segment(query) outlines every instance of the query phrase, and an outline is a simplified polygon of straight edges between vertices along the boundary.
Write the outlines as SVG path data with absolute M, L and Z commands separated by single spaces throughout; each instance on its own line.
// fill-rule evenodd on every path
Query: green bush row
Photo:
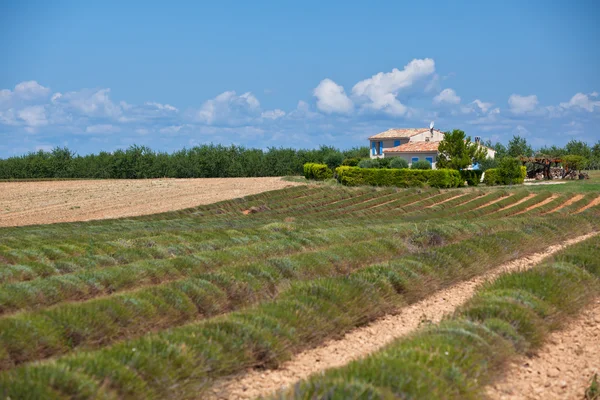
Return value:
M 440 188 L 447 188 L 458 187 L 462 184 L 460 175 L 458 171 L 445 169 L 431 170 L 391 169 L 380 169 L 349 167 L 338 167 L 336 171 L 339 182 L 347 186 L 358 186 L 362 185 L 381 186 L 412 187 L 417 187 L 428 186 Z
M 180 398 L 192 394 L 198 395 L 215 378 L 237 372 L 252 366 L 274 367 L 295 353 L 379 317 L 403 304 L 417 300 L 434 290 L 471 277 L 510 259 L 544 248 L 547 244 L 590 229 L 591 225 L 578 218 L 563 218 L 550 221 L 521 223 L 517 221 L 518 230 L 480 236 L 472 240 L 429 250 L 395 261 L 361 269 L 346 276 L 291 283 L 289 289 L 275 300 L 241 311 L 115 344 L 100 350 L 79 352 L 50 361 L 28 364 L 0 373 L 0 398 L 168 398 Z M 269 270 L 256 275 L 268 280 Z M 428 243 L 431 237 L 422 237 Z
M 445 399 L 481 399 L 484 386 L 492 381 L 509 358 L 516 353 L 527 353 L 541 345 L 549 331 L 557 328 L 566 317 L 579 311 L 600 293 L 600 239 L 596 237 L 571 247 L 555 256 L 554 262 L 546 262 L 529 270 L 506 274 L 478 289 L 475 296 L 451 317 L 437 325 L 427 327 L 405 339 L 400 339 L 383 349 L 362 360 L 352 362 L 341 368 L 330 370 L 309 380 L 298 383 L 288 390 L 277 395 L 273 399 L 357 398 L 382 399 L 410 398 Z
M 333 178 L 333 171 L 325 164 L 310 163 L 306 163 L 304 166 L 304 175 L 306 179 L 313 180 L 318 180 L 320 181 Z
M 484 179 L 484 183 L 489 186 L 499 185 L 522 184 L 527 175 L 527 170 L 525 166 L 520 166 L 520 175 L 518 178 L 512 179 L 503 178 L 501 171 L 497 168 L 492 168 L 485 171 Z

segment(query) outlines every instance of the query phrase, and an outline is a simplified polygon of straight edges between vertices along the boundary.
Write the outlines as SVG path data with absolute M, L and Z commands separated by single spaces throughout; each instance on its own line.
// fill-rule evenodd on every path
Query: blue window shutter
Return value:
M 375 155 L 376 153 L 376 142 L 372 141 L 374 142 L 371 142 L 372 148 L 372 155 Z
M 381 141 L 379 142 L 380 150 L 380 154 L 383 154 L 384 145 L 383 143 L 385 142 Z
M 431 157 L 426 157 L 426 161 L 427 161 L 431 164 L 433 164 L 433 158 Z
M 419 161 L 419 157 L 412 157 L 411 162 L 412 163 Z
M 400 140 L 395 140 L 394 143 L 394 147 L 399 146 L 400 144 Z

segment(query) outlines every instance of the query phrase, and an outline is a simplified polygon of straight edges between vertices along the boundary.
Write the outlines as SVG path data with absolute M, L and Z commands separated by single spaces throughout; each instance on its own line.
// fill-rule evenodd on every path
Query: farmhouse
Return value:
M 405 129 L 391 129 L 369 137 L 370 145 L 370 158 L 379 158 L 400 157 L 406 160 L 411 166 L 413 162 L 423 160 L 430 162 L 434 170 L 435 169 L 439 143 L 444 137 L 444 132 L 437 129 L 429 128 L 409 128 Z M 488 153 L 488 157 L 494 158 L 495 151 L 484 146 Z M 475 142 L 481 146 L 479 137 L 475 137 Z

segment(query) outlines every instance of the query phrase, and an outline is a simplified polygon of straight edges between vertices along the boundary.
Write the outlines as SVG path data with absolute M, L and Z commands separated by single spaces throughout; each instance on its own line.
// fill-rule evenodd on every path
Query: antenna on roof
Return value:
M 429 129 L 430 131 L 432 137 L 433 135 L 434 121 L 431 121 L 430 125 L 430 129 Z

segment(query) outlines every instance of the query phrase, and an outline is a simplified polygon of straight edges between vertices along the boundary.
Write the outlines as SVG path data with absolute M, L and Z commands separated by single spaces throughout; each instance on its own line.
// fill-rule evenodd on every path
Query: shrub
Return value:
M 324 164 L 308 163 L 304 165 L 304 175 L 306 179 L 320 180 L 318 181 L 329 179 L 333 177 L 333 170 L 329 169 L 327 165 Z
M 328 154 L 324 157 L 324 162 L 329 168 L 333 170 L 341 165 L 342 165 L 343 159 L 343 155 L 340 153 L 336 151 L 337 152 L 332 152 Z
M 460 173 L 461 178 L 464 182 L 465 180 L 469 186 L 476 186 L 479 184 L 483 171 L 479 170 L 461 170 Z
M 413 162 L 411 166 L 411 169 L 424 170 L 428 170 L 432 169 L 432 164 L 425 160 L 418 160 L 420 161 Z
M 390 160 L 390 165 L 389 163 L 390 168 L 399 169 L 404 169 L 409 168 L 408 162 L 404 159 L 399 157 L 395 157 L 391 159 Z
M 506 157 L 501 160 L 497 169 L 499 178 L 504 184 L 523 183 L 521 176 L 521 163 L 518 159 L 510 157 Z M 526 167 L 525 169 L 525 177 L 526 175 Z
M 341 165 L 344 166 L 354 166 L 354 167 L 358 166 L 361 160 L 360 158 L 348 158 L 343 160 Z
M 363 159 L 358 163 L 358 167 L 363 168 L 378 168 L 377 163 L 375 159 Z
M 340 167 L 336 169 L 338 181 L 344 185 L 351 186 L 367 185 L 378 186 L 419 187 L 427 185 L 441 188 L 458 187 L 461 183 L 461 178 L 459 172 L 455 170 L 445 170 L 447 169 L 436 170 L 387 169 L 367 168 L 345 167 Z
M 527 174 L 527 170 L 525 166 L 519 166 L 519 174 L 517 178 L 510 181 L 506 180 L 500 173 L 498 168 L 489 169 L 485 171 L 484 179 L 484 183 L 489 186 L 498 185 L 518 184 L 522 184 Z

